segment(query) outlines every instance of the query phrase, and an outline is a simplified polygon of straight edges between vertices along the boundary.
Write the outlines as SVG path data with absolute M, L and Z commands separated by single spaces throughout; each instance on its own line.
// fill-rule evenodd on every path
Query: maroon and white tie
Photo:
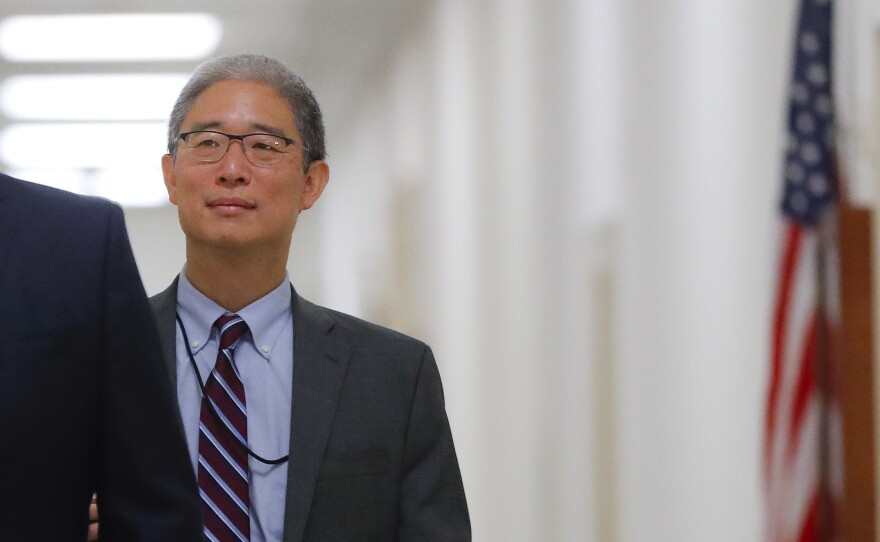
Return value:
M 234 350 L 242 336 L 248 329 L 243 319 L 236 315 L 227 313 L 219 318 L 215 324 L 220 331 L 220 346 L 215 366 L 205 385 L 205 395 L 201 404 L 199 435 L 198 480 L 203 510 L 204 532 L 206 540 L 221 542 L 250 540 L 248 456 L 244 446 L 247 442 L 247 416 L 245 392 L 233 361 Z M 214 412 L 209 410 L 209 400 Z

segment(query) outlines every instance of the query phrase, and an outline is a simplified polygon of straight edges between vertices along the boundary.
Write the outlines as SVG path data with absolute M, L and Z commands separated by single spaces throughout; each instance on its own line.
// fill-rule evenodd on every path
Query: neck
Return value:
M 286 270 L 286 255 L 267 254 L 256 250 L 219 250 L 215 247 L 204 250 L 187 244 L 186 277 L 194 287 L 207 297 L 228 311 L 236 312 L 267 294 L 278 286 L 284 278 Z

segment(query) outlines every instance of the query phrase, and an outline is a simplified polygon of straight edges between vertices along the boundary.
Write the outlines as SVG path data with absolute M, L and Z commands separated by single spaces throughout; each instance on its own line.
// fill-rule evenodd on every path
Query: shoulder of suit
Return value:
M 156 294 L 149 297 L 148 300 L 155 317 L 159 318 L 166 316 L 170 317 L 175 314 L 176 308 L 178 277 L 175 277 L 171 284 L 164 290 Z
M 4 199 L 19 200 L 26 206 L 29 212 L 34 212 L 49 208 L 54 213 L 73 213 L 88 217 L 102 216 L 119 208 L 118 204 L 106 199 L 98 197 L 81 195 L 59 189 L 22 180 L 0 174 L 0 192 Z
M 334 322 L 334 328 L 346 333 L 357 342 L 372 343 L 392 343 L 422 350 L 428 346 L 422 341 L 395 330 L 362 319 L 351 315 L 312 303 L 300 298 L 300 302 L 307 304 L 311 309 L 322 313 Z

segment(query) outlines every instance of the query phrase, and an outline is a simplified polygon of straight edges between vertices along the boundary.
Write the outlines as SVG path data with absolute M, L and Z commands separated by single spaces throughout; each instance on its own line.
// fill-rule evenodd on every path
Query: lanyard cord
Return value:
M 176 320 L 182 333 L 185 347 L 190 361 L 197 378 L 203 403 L 207 405 L 208 409 L 211 413 L 220 423 L 223 427 L 227 427 L 222 421 L 211 402 L 207 397 L 205 393 L 205 386 L 193 355 L 185 327 L 179 315 L 176 312 Z M 270 465 L 275 465 L 283 463 L 289 460 L 289 454 L 283 456 L 277 459 L 271 460 L 266 459 L 252 451 L 248 446 L 237 438 L 231 440 L 235 440 L 246 452 L 250 456 L 262 463 Z

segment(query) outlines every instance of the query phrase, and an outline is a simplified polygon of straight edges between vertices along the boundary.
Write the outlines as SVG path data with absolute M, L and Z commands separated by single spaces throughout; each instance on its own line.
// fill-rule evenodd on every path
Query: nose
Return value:
M 249 183 L 249 177 L 250 163 L 244 152 L 243 142 L 232 140 L 219 163 L 220 167 L 218 181 L 221 183 L 228 183 L 245 184 Z

